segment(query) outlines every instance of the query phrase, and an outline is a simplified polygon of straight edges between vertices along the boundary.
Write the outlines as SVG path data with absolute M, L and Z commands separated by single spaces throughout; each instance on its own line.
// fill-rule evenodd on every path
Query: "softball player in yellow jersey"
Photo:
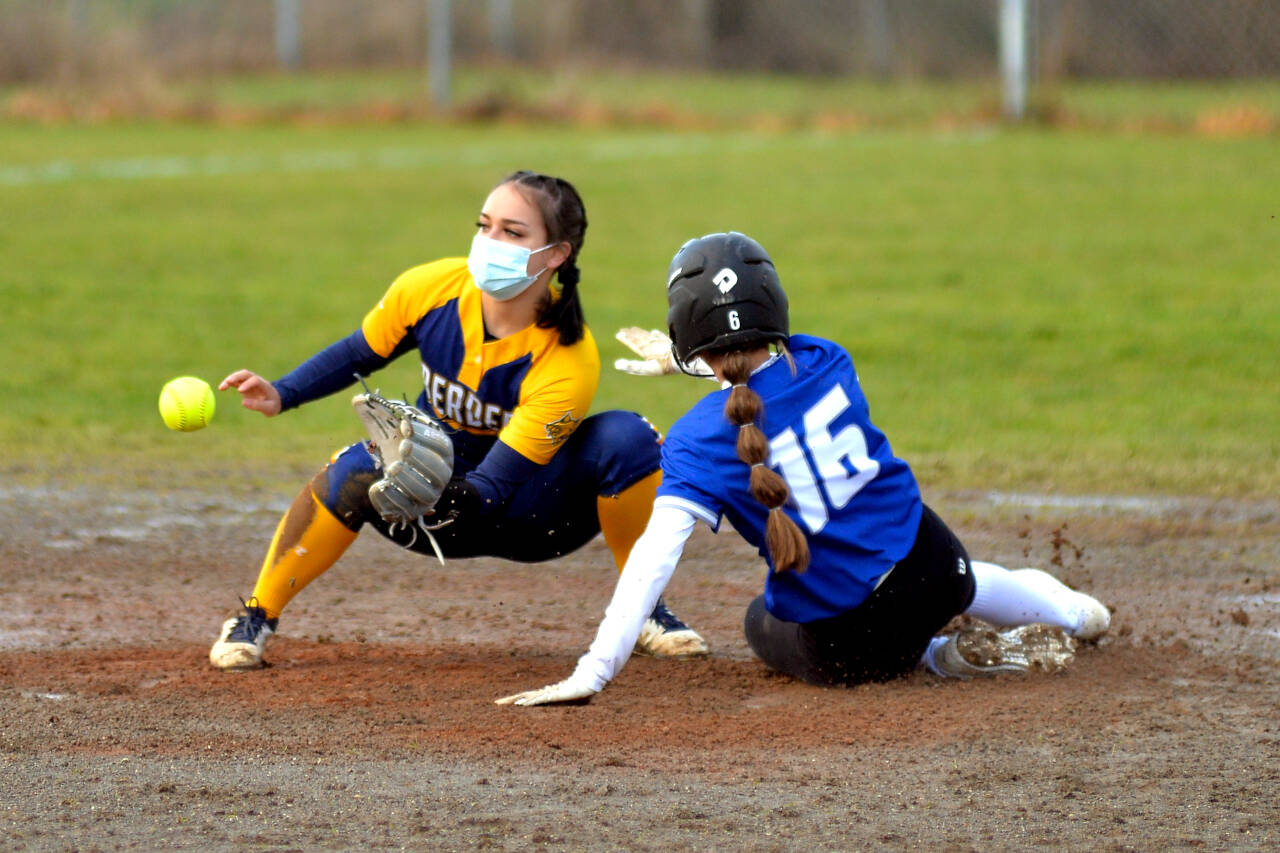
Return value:
M 456 468 L 439 504 L 454 520 L 433 534 L 445 557 L 494 556 L 526 562 L 549 560 L 577 549 L 602 531 L 619 571 L 647 522 L 660 475 L 660 437 L 639 414 L 615 410 L 587 416 L 599 379 L 599 356 L 579 303 L 577 262 L 587 224 L 583 201 L 567 180 L 518 171 L 501 181 L 484 201 L 468 258 L 447 258 L 412 268 L 398 277 L 356 330 L 273 383 L 246 369 L 231 373 L 219 387 L 238 389 L 244 406 L 270 416 L 341 390 L 412 350 L 419 354 L 424 384 L 416 405 L 439 419 L 452 433 Z M 342 448 L 299 494 L 278 526 L 249 599 L 240 615 L 227 620 L 209 655 L 213 665 L 226 670 L 261 667 L 264 647 L 291 598 L 337 561 L 366 523 L 399 545 L 430 555 L 430 541 L 411 527 L 392 528 L 373 508 L 367 490 L 382 474 L 364 441 Z M 658 601 L 635 648 L 659 656 L 681 657 L 706 653 L 705 641 Z

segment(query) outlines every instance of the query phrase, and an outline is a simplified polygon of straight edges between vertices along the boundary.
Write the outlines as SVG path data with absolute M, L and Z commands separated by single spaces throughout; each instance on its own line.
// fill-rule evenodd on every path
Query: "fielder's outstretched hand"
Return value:
M 640 357 L 640 360 L 618 359 L 613 363 L 617 370 L 633 375 L 648 376 L 657 376 L 683 373 L 675 358 L 670 337 L 658 330 L 644 330 L 637 327 L 626 327 L 618 331 L 615 337 Z M 714 375 L 701 358 L 695 358 L 689 365 L 690 372 L 695 375 L 714 379 Z
M 573 702 L 582 704 L 598 691 L 590 687 L 576 683 L 570 678 L 559 683 L 497 699 L 496 704 L 505 705 L 532 706 L 555 703 L 566 703 Z
M 280 413 L 282 409 L 281 397 L 272 383 L 249 370 L 241 369 L 230 374 L 219 383 L 218 390 L 224 390 L 235 387 L 241 395 L 243 407 L 260 412 L 266 416 L 271 417 Z

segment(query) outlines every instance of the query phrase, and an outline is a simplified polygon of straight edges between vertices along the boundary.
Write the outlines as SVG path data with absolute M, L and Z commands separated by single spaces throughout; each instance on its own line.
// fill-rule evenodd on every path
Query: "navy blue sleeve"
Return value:
M 369 346 L 361 330 L 357 330 L 350 335 L 324 349 L 273 383 L 282 398 L 282 412 L 328 395 L 354 384 L 356 373 L 367 375 L 383 367 L 414 344 L 412 336 L 405 337 L 409 347 L 401 346 L 388 357 L 379 356 Z
M 496 441 L 480 464 L 464 478 L 474 486 L 481 496 L 486 513 L 506 501 L 520 484 L 532 478 L 542 466 L 528 459 L 501 441 Z

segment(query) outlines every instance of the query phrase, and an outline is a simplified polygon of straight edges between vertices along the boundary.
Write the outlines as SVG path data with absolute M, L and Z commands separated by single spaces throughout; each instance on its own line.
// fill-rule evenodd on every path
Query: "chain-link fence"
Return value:
M 998 0 L 633 0 L 247 0 L 0 0 L 0 83 L 93 79 L 140 72 L 176 76 L 268 69 L 283 64 L 309 69 L 420 66 L 426 60 L 432 5 L 451 8 L 450 54 L 454 62 L 473 63 L 498 59 L 548 67 L 576 63 L 686 69 L 781 71 L 829 75 L 863 75 L 886 79 L 994 76 L 998 67 Z M 1280 0 L 1025 0 L 1030 70 L 1035 79 L 1264 77 L 1280 75 Z

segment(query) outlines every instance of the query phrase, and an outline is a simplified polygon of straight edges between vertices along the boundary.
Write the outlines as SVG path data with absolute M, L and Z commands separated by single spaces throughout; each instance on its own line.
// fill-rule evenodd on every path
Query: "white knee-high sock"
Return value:
M 995 564 L 971 560 L 976 588 L 974 601 L 965 613 L 999 626 L 1010 626 L 1039 623 L 1060 627 L 1072 634 L 1079 629 L 1085 617 L 1081 594 L 1074 591 L 1048 573 L 1032 568 L 1011 571 Z

